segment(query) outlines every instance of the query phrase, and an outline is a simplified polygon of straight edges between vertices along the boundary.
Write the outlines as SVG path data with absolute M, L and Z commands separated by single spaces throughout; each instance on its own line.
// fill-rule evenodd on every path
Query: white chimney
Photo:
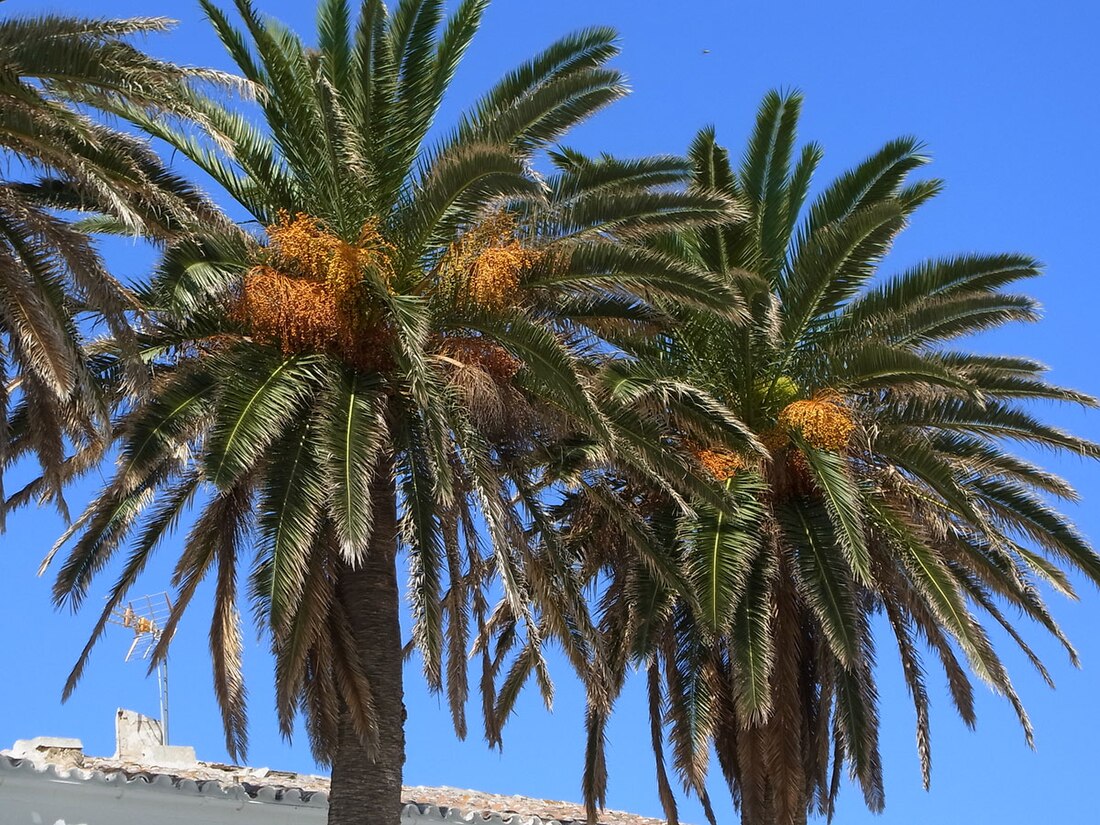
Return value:
M 130 710 L 118 709 L 115 722 L 116 728 L 116 747 L 115 760 L 165 768 L 184 768 L 196 765 L 197 758 L 193 747 L 186 746 L 167 746 L 163 744 L 163 732 L 159 721 Z

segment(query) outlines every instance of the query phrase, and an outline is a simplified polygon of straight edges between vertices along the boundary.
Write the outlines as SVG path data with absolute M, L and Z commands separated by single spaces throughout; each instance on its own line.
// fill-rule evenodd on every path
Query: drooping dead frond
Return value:
M 440 340 L 436 348 L 436 355 L 448 384 L 471 421 L 483 435 L 496 442 L 514 443 L 524 439 L 537 428 L 546 427 L 524 394 L 512 382 L 525 363 L 486 336 L 449 336 Z
M 475 367 L 488 375 L 500 385 L 509 384 L 522 367 L 522 362 L 497 343 L 482 337 L 447 337 L 440 343 L 439 353 L 463 366 Z

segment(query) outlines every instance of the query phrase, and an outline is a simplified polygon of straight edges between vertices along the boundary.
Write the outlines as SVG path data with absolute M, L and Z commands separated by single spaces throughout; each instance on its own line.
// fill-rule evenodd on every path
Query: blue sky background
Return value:
M 890 257 L 890 269 L 927 257 L 970 251 L 1023 251 L 1046 262 L 1047 276 L 1027 286 L 1046 306 L 1043 323 L 982 338 L 975 347 L 1037 357 L 1052 366 L 1054 380 L 1100 394 L 1095 201 L 1099 188 L 1096 31 L 1100 31 L 1100 5 L 1085 0 L 1042 3 L 995 0 L 920 3 L 691 0 L 663 4 L 649 0 L 496 0 L 457 80 L 440 122 L 444 123 L 499 75 L 564 31 L 594 23 L 612 24 L 622 32 L 624 68 L 636 92 L 575 132 L 570 143 L 586 150 L 631 154 L 683 151 L 701 125 L 716 123 L 720 140 L 739 154 L 761 97 L 770 87 L 800 87 L 807 95 L 801 134 L 826 148 L 819 184 L 901 133 L 925 140 L 948 190 L 919 214 Z M 879 657 L 887 810 L 881 818 L 867 813 L 855 788 L 842 792 L 838 822 L 1020 823 L 1094 821 L 1100 684 L 1100 597 L 1083 583 L 1081 603 L 1054 601 L 1053 611 L 1080 649 L 1084 668 L 1077 672 L 1034 627 L 1028 635 L 1050 664 L 1059 690 L 1050 692 L 1026 662 L 997 636 L 1037 730 L 1037 752 L 1028 751 L 1008 705 L 979 687 L 979 732 L 970 734 L 950 709 L 942 675 L 932 668 L 933 788 L 922 792 L 913 734 L 914 718 L 894 651 L 882 640 Z M 113 751 L 113 710 L 121 705 L 155 715 L 156 687 L 140 665 L 122 663 L 128 631 L 108 634 L 73 700 L 61 706 L 60 691 L 112 576 L 108 570 L 79 616 L 55 613 L 49 605 L 49 580 L 34 578 L 35 567 L 64 526 L 52 512 L 27 511 L 12 517 L 0 544 L 0 606 L 6 655 L 0 671 L 0 747 L 34 735 L 79 736 L 91 754 Z M 408 784 L 446 785 L 559 799 L 579 799 L 583 747 L 583 698 L 565 666 L 559 665 L 556 710 L 549 716 L 531 689 L 509 724 L 503 754 L 488 751 L 475 734 L 464 744 L 454 740 L 446 707 L 423 689 L 417 662 L 407 670 Z M 226 759 L 206 658 L 209 587 L 181 626 L 171 657 L 173 743 L 194 745 L 203 760 Z M 150 50 L 181 62 L 229 67 L 196 3 L 158 4 L 140 0 L 7 0 L 4 15 L 49 11 L 116 16 L 164 14 L 182 19 L 177 32 L 148 42 Z M 625 694 L 610 731 L 610 807 L 659 816 L 640 679 Z M 246 667 L 251 700 L 251 764 L 315 773 L 304 733 L 289 745 L 278 736 L 273 711 L 271 664 L 264 644 L 249 634 Z M 1042 458 L 1078 485 L 1084 502 L 1072 510 L 1087 535 L 1100 539 L 1100 468 L 1071 458 Z M 129 243 L 111 243 L 108 260 L 122 277 L 140 277 L 152 260 L 147 250 Z M 1050 420 L 1100 440 L 1100 412 L 1045 407 Z M 313 30 L 312 3 L 269 0 L 257 4 L 307 34 Z M 166 546 L 136 592 L 164 590 L 177 543 Z M 737 822 L 720 782 L 711 788 L 722 822 Z M 692 800 L 683 805 L 682 819 L 702 824 L 702 811 Z M 74 509 L 87 498 L 98 475 L 71 494 Z M 10 491 L 19 484 L 19 470 L 4 481 Z

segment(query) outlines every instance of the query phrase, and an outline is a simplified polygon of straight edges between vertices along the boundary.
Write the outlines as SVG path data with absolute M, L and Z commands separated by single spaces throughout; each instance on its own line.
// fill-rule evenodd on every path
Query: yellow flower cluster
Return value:
M 345 320 L 334 297 L 324 284 L 299 278 L 289 277 L 269 266 L 256 266 L 246 275 L 236 313 L 239 319 L 247 322 L 255 339 L 265 343 L 279 343 L 285 352 L 327 351 L 335 347 Z
M 384 325 L 366 323 L 371 314 L 359 294 L 364 267 L 371 266 L 388 282 L 392 274 L 390 249 L 373 222 L 365 225 L 355 246 L 327 232 L 315 218 L 300 213 L 292 219 L 282 213 L 277 223 L 268 228 L 269 245 L 261 262 L 246 274 L 233 316 L 248 325 L 255 341 L 278 344 L 285 353 L 324 352 L 336 355 L 348 363 L 366 371 L 380 368 L 388 354 L 389 333 Z
M 497 213 L 467 230 L 445 253 L 439 267 L 440 288 L 457 303 L 471 303 L 484 309 L 499 310 L 516 303 L 522 273 L 534 266 L 544 256 L 542 251 L 525 247 L 516 237 L 516 224 L 513 217 L 505 213 Z
M 730 478 L 746 466 L 744 458 L 736 453 L 723 450 L 716 450 L 705 448 L 693 448 L 692 453 L 708 472 L 717 480 L 724 481 Z
M 819 449 L 838 451 L 845 449 L 855 428 L 855 421 L 839 395 L 831 394 L 808 400 L 795 401 L 781 411 L 778 422 L 781 429 L 799 432 L 809 444 Z
M 269 241 L 268 253 L 283 264 L 297 270 L 292 274 L 318 281 L 326 280 L 330 263 L 336 251 L 343 242 L 323 229 L 317 219 L 302 213 L 293 218 L 281 211 L 275 224 L 266 227 Z
M 501 385 L 510 383 L 523 364 L 497 343 L 480 337 L 454 337 L 444 339 L 439 346 L 440 354 L 466 365 L 474 366 L 485 372 L 496 382 Z
M 349 244 L 324 229 L 316 218 L 300 213 L 292 219 L 285 213 L 280 213 L 278 221 L 267 229 L 269 240 L 268 254 L 278 263 L 277 268 L 289 275 L 303 278 L 325 284 L 332 293 L 342 299 L 349 298 L 362 281 L 363 269 L 368 266 L 376 269 L 387 283 L 393 281 L 392 262 L 394 248 L 382 237 L 377 220 L 371 220 L 365 223 L 355 244 Z
M 468 296 L 471 301 L 487 309 L 499 309 L 512 305 L 516 298 L 520 280 L 520 272 L 530 267 L 539 257 L 539 253 L 523 248 L 516 240 L 506 246 L 485 248 L 478 257 L 468 281 Z

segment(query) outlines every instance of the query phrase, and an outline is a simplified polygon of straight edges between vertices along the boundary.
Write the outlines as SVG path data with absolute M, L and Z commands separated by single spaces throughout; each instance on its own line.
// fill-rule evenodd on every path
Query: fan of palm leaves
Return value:
M 152 117 L 134 103 L 114 108 L 203 168 L 265 231 L 235 228 L 193 234 L 170 247 L 143 295 L 152 316 L 138 343 L 155 376 L 149 394 L 117 421 L 118 466 L 115 476 L 57 545 L 75 540 L 58 572 L 56 602 L 79 607 L 99 571 L 129 543 L 121 574 L 65 691 L 70 694 L 108 617 L 190 505 L 198 511 L 175 570 L 178 597 L 153 661 L 161 659 L 201 580 L 216 577 L 215 612 L 209 640 L 230 753 L 245 751 L 246 731 L 238 608 L 241 577 L 275 654 L 279 724 L 288 736 L 301 710 L 317 757 L 334 765 L 330 822 L 398 810 L 403 743 L 396 562 L 401 551 L 408 563 L 414 641 L 431 688 L 446 690 L 459 735 L 466 734 L 468 624 L 487 627 L 486 583 L 499 580 L 512 617 L 529 632 L 532 665 L 544 673 L 531 604 L 556 576 L 532 552 L 516 456 L 571 431 L 608 444 L 617 431 L 601 410 L 586 359 L 608 335 L 652 323 L 657 302 L 708 305 L 737 303 L 719 277 L 646 241 L 671 231 L 723 222 L 735 211 L 725 194 L 684 186 L 690 170 L 682 160 L 590 158 L 562 149 L 549 154 L 546 174 L 533 174 L 534 154 L 626 91 L 620 74 L 606 64 L 617 53 L 614 32 L 598 27 L 567 36 L 509 74 L 434 143 L 428 141 L 434 115 L 488 3 L 466 0 L 445 20 L 441 0 L 404 0 L 393 10 L 371 0 L 355 16 L 344 0 L 321 3 L 317 50 L 238 0 L 239 25 L 208 1 L 202 7 L 245 78 L 256 88 L 262 124 L 196 95 L 190 119 Z M 485 677 L 488 737 L 499 735 L 491 678 Z
M 944 669 L 954 705 L 967 725 L 974 725 L 972 674 L 1011 701 L 1030 744 L 1031 725 L 984 624 L 1002 627 L 1048 682 L 1050 675 L 1006 614 L 1006 607 L 1032 620 L 1076 655 L 1044 603 L 1041 586 L 1074 597 L 1069 570 L 1100 583 L 1100 558 L 1051 500 L 1076 498 L 1068 483 L 1010 450 L 1013 444 L 1097 457 L 1100 447 L 1042 422 L 1027 404 L 1035 398 L 1094 406 L 1089 396 L 1048 383 L 1042 365 L 1025 358 L 972 354 L 959 339 L 1009 323 L 1035 321 L 1036 303 L 1007 288 L 1040 272 L 1036 261 L 1019 254 L 969 255 L 926 261 L 895 275 L 880 275 L 880 264 L 915 210 L 941 190 L 938 180 L 909 180 L 927 161 L 915 139 L 894 140 L 809 199 L 820 148 L 795 146 L 801 96 L 772 93 L 765 98 L 743 160 L 736 170 L 710 130 L 700 134 L 689 151 L 697 187 L 723 192 L 749 209 L 749 219 L 659 238 L 654 248 L 704 267 L 741 296 L 749 317 L 672 306 L 669 332 L 656 338 L 627 333 L 614 339 L 619 352 L 603 366 L 600 399 L 608 417 L 644 421 L 664 428 L 666 453 L 685 455 L 728 497 L 728 503 L 681 499 L 606 453 L 578 444 L 543 453 L 549 474 L 573 486 L 547 513 L 539 538 L 591 582 L 601 597 L 590 620 L 579 605 L 573 625 L 594 623 L 602 641 L 573 659 L 589 684 L 589 744 L 584 786 L 592 818 L 604 795 L 603 735 L 609 712 L 632 668 L 646 670 L 659 786 L 670 822 L 677 820 L 675 797 L 665 767 L 666 736 L 676 771 L 714 817 L 704 784 L 712 747 L 745 823 L 800 823 L 813 811 L 832 815 L 841 777 L 847 768 L 873 811 L 884 805 L 874 663 L 883 641 L 871 632 L 872 617 L 884 616 L 916 711 L 918 749 L 926 787 L 931 769 L 927 657 Z M 750 431 L 758 448 L 705 426 L 727 417 Z

